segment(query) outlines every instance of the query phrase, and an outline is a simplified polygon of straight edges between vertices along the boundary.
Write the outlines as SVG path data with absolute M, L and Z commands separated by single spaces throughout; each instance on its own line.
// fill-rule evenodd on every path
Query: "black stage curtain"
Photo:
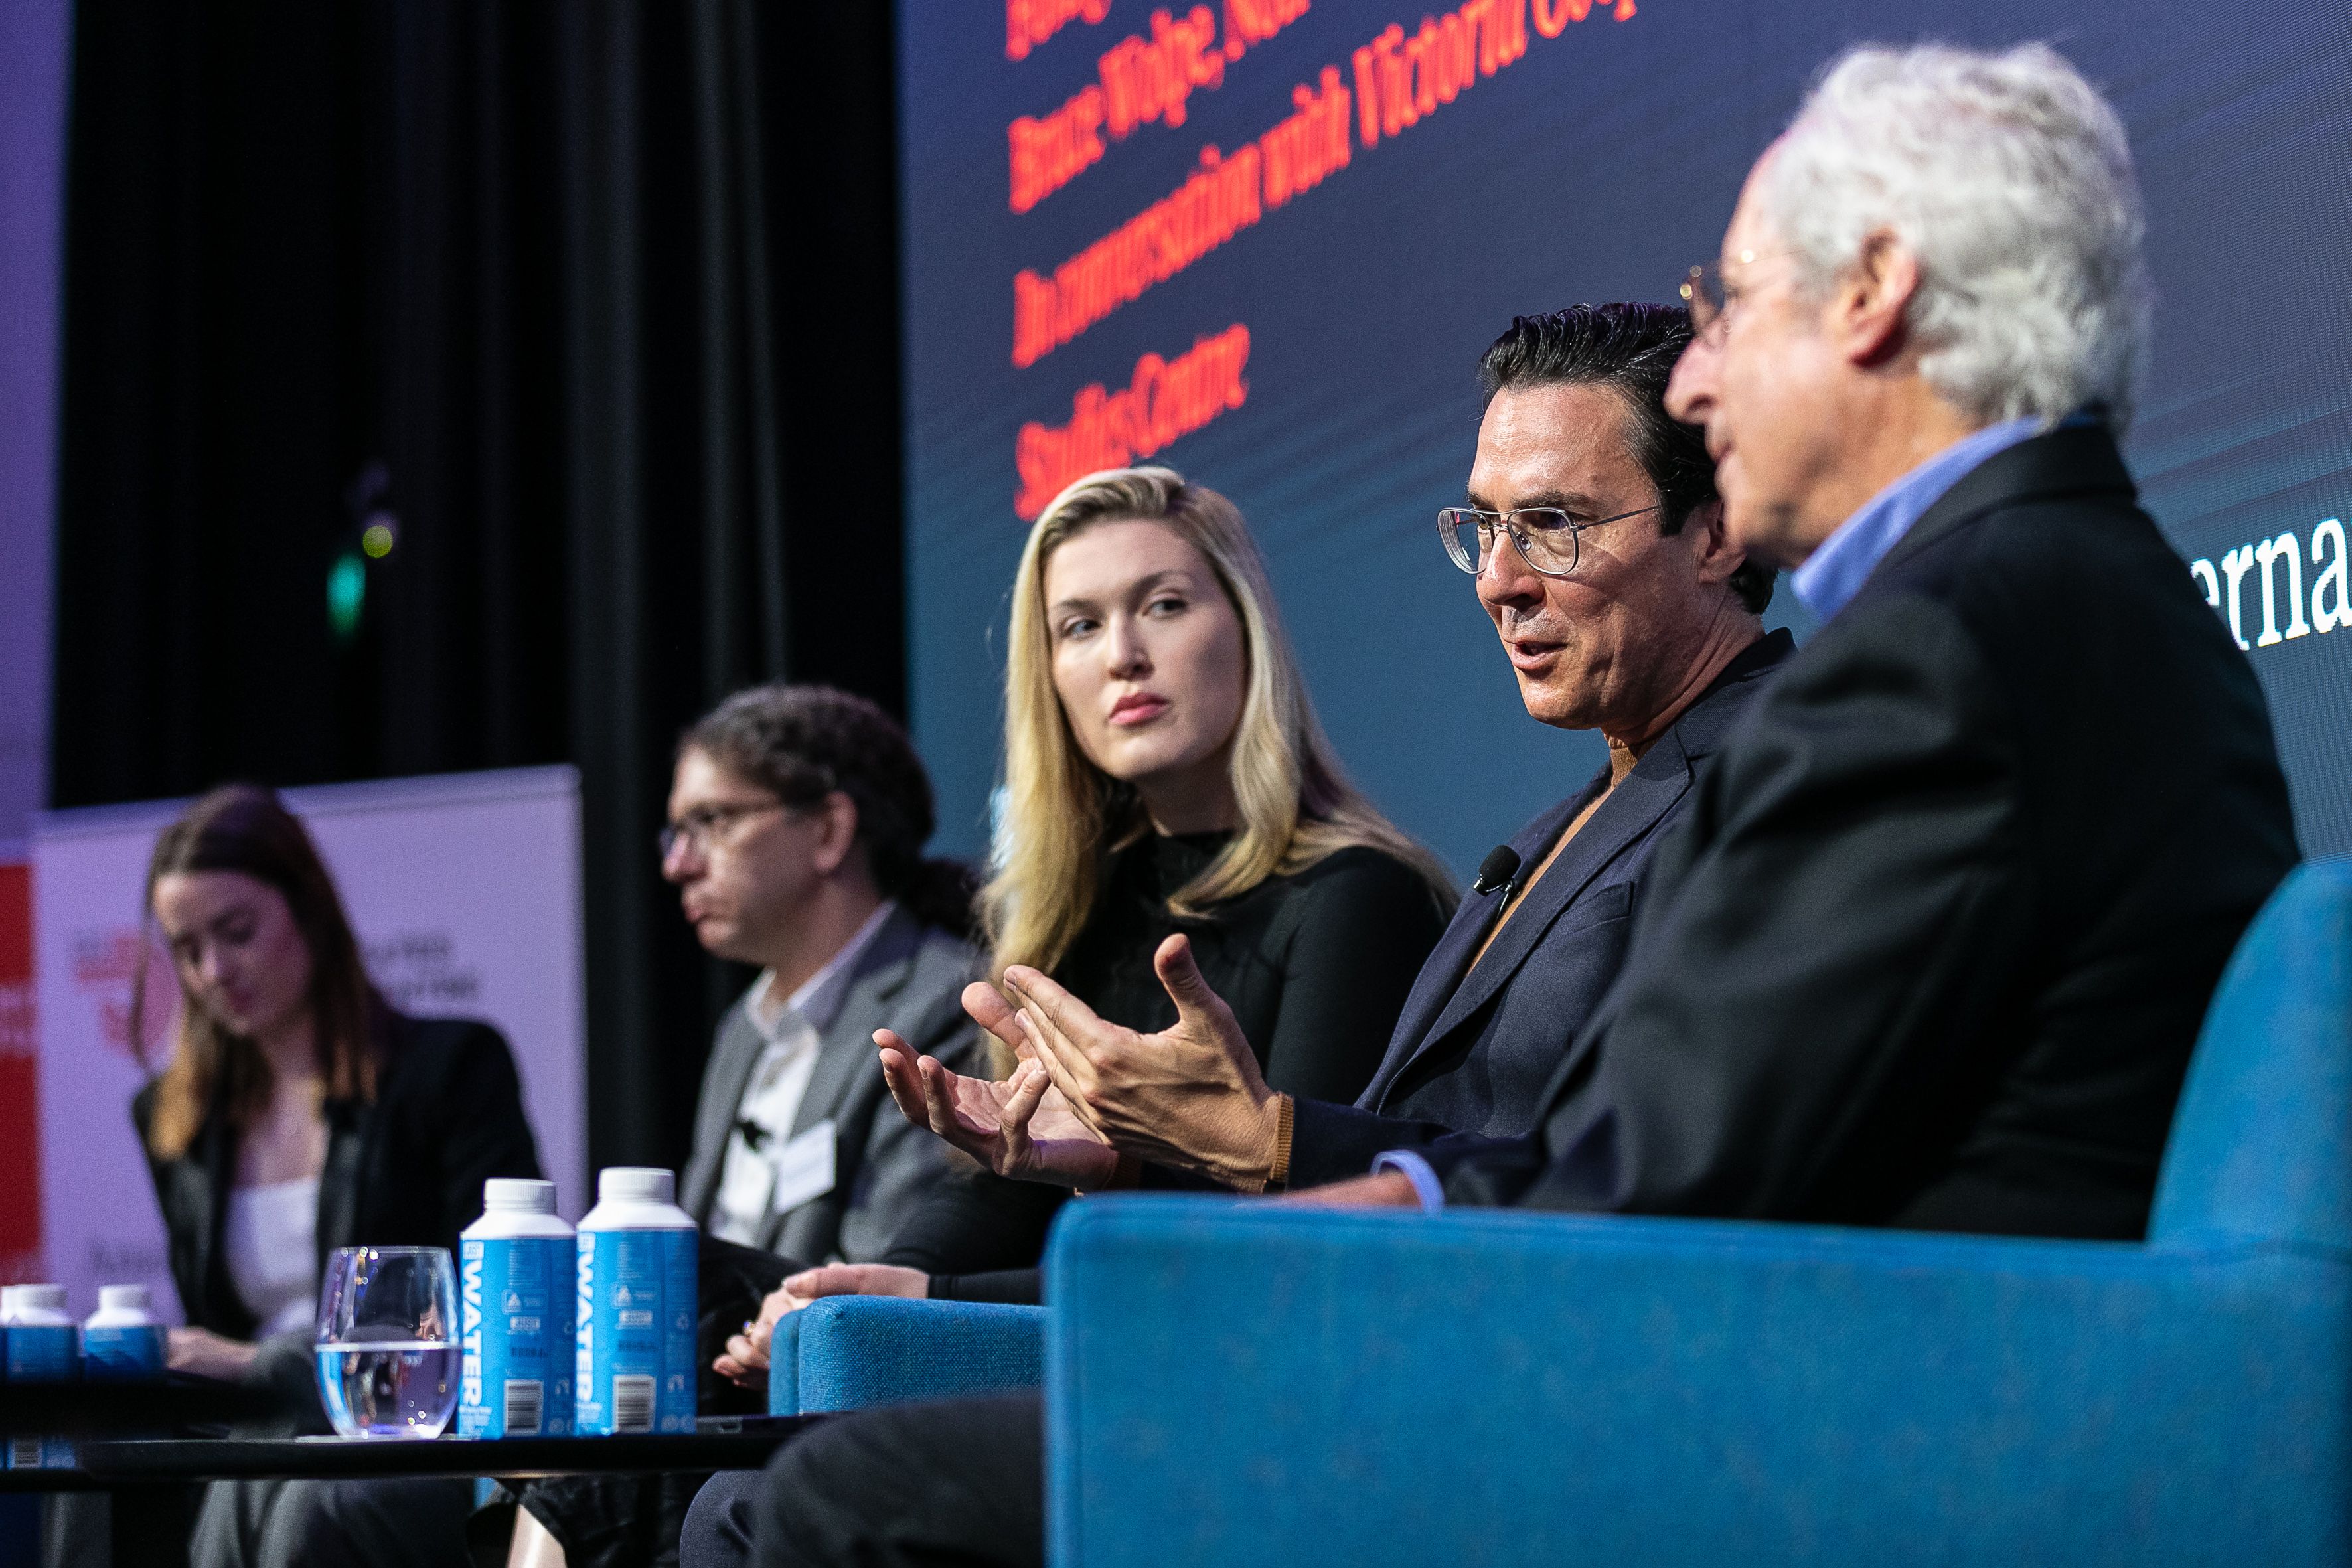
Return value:
M 52 800 L 58 806 L 182 795 L 235 777 L 281 784 L 572 761 L 583 776 L 592 1161 L 677 1164 L 711 1024 L 745 976 L 701 957 L 653 859 L 675 735 L 727 690 L 780 675 L 844 685 L 903 713 L 905 692 L 891 6 L 766 6 L 751 0 L 109 0 L 77 16 L 69 154 Z M 393 552 L 367 565 L 357 627 L 331 621 L 329 572 L 383 515 L 397 528 Z

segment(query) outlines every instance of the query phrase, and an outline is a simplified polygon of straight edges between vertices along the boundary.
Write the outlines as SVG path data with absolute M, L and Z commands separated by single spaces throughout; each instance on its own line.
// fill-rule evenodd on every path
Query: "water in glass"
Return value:
M 455 1341 L 426 1342 L 408 1341 L 354 1345 L 321 1345 L 317 1348 L 319 1383 L 329 1415 L 339 1433 L 360 1436 L 436 1436 L 446 1427 L 459 1394 L 460 1345 Z
M 457 1321 L 455 1268 L 448 1249 L 434 1247 L 349 1247 L 331 1256 L 322 1290 L 315 1348 L 320 1387 L 329 1415 L 340 1434 L 361 1437 L 437 1437 L 449 1421 L 458 1398 L 461 1347 L 454 1329 Z

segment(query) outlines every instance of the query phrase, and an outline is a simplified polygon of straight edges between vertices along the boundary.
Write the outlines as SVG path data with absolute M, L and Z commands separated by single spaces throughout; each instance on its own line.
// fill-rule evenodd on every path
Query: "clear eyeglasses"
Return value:
M 666 866 L 682 846 L 707 856 L 714 844 L 728 842 L 737 823 L 771 812 L 790 809 L 784 801 L 709 805 L 687 813 L 677 821 L 660 828 L 655 837 L 660 861 Z
M 1496 547 L 1497 535 L 1507 535 L 1528 567 L 1544 575 L 1566 576 L 1573 573 L 1580 557 L 1580 536 L 1584 530 L 1662 510 L 1655 504 L 1606 518 L 1584 520 L 1555 506 L 1521 508 L 1502 513 L 1459 507 L 1440 509 L 1437 526 L 1448 555 L 1460 569 L 1475 575 L 1480 573 Z

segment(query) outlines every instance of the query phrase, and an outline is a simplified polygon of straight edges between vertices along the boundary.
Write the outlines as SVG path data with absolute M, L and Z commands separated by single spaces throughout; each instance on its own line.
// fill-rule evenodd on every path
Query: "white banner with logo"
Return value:
M 287 805 L 304 819 L 338 885 L 376 984 L 404 1012 L 478 1017 L 497 1026 L 512 1047 L 544 1172 L 558 1183 L 562 1212 L 575 1219 L 586 1206 L 583 976 L 577 773 L 568 766 L 311 787 L 283 792 Z M 148 941 L 142 921 L 143 880 L 155 837 L 187 804 L 167 802 L 46 813 L 36 818 L 32 844 L 44 1278 L 66 1284 L 77 1316 L 94 1310 L 99 1284 L 149 1282 L 160 1310 L 176 1307 L 152 1182 L 129 1115 L 130 1101 L 147 1078 L 130 1042 L 131 981 L 142 962 L 149 965 L 148 1059 L 160 1066 L 169 1048 L 177 989 L 161 943 Z

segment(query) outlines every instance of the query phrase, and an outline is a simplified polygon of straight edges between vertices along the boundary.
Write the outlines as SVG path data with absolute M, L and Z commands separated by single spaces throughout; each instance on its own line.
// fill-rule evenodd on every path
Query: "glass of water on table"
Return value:
M 327 1412 L 339 1433 L 347 1437 L 437 1437 L 446 1426 L 458 1399 L 461 1359 L 455 1268 L 446 1247 L 362 1247 L 340 1248 L 331 1256 L 321 1292 L 316 1346 L 318 1379 Z

